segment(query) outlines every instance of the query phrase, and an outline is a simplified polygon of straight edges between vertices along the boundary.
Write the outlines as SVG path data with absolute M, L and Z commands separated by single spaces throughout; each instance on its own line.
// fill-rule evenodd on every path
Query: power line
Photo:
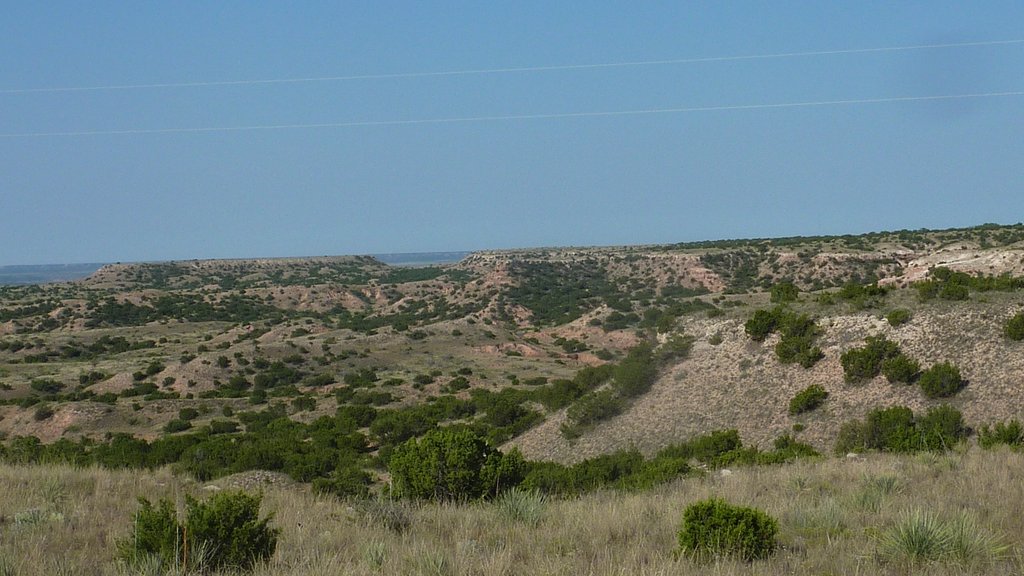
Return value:
M 848 49 L 724 56 L 602 63 L 455 70 L 447 71 L 433 71 L 291 78 L 182 82 L 64 87 L 49 87 L 0 89 L 0 94 L 46 93 L 125 90 L 259 85 L 392 79 L 540 72 L 690 64 L 752 60 L 762 60 L 833 55 L 874 53 L 921 50 L 1024 44 L 1024 39 L 1002 40 Z
M 798 108 L 889 103 L 961 100 L 968 99 L 1024 96 L 1024 91 L 982 93 L 854 99 L 710 106 L 559 113 L 430 118 L 424 119 L 351 121 L 327 123 L 249 125 L 238 126 L 108 130 L 18 133 L 0 133 L 0 138 L 80 137 L 89 136 L 233 132 L 269 130 L 285 130 L 331 128 L 346 128 L 465 123 L 482 122 L 561 119 L 711 112 Z

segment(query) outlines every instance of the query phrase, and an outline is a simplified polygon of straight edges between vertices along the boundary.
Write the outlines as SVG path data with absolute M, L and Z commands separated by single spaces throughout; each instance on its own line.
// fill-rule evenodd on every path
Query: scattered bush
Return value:
M 33 419 L 36 421 L 41 421 L 46 420 L 50 418 L 54 415 L 54 410 L 51 406 L 44 404 L 40 404 L 36 409 L 33 414 Z
M 897 344 L 881 336 L 870 336 L 865 339 L 865 347 L 849 349 L 842 354 L 840 359 L 844 370 L 844 378 L 847 382 L 854 383 L 873 378 L 880 374 L 884 360 L 901 354 Z
M 982 426 L 979 432 L 978 441 L 979 445 L 985 448 L 990 448 L 1002 444 L 1017 447 L 1024 445 L 1024 428 L 1018 420 L 1014 419 L 1005 423 L 996 423 L 992 429 L 987 425 Z
M 882 373 L 890 383 L 902 383 L 909 384 L 913 382 L 920 372 L 920 365 L 917 361 L 902 353 L 883 360 L 881 368 Z
M 777 329 L 781 334 L 781 338 L 775 349 L 779 361 L 783 363 L 798 363 L 805 368 L 809 368 L 824 356 L 823 352 L 813 344 L 819 332 L 814 320 L 806 314 L 797 314 L 779 306 L 769 310 L 757 310 L 745 324 L 745 331 L 752 340 L 760 342 Z
M 280 530 L 269 526 L 270 517 L 258 518 L 262 495 L 251 495 L 241 491 L 230 491 L 217 494 L 203 503 L 186 495 L 186 518 L 183 524 L 178 522 L 173 504 L 164 498 L 155 506 L 145 499 L 140 499 L 141 509 L 136 515 L 132 534 L 118 543 L 119 557 L 131 566 L 140 566 L 156 557 L 163 572 L 187 568 L 200 572 L 227 569 L 250 571 L 256 563 L 266 561 L 274 552 Z
M 776 548 L 777 521 L 765 513 L 756 509 L 731 505 L 719 498 L 695 502 L 687 507 L 683 516 L 683 524 L 677 536 L 682 553 L 698 560 L 707 561 L 723 557 L 736 557 L 747 562 L 772 556 Z
M 320 493 L 331 494 L 340 498 L 365 498 L 369 496 L 369 488 L 372 482 L 371 476 L 364 470 L 356 466 L 351 465 L 337 467 L 330 475 L 324 478 L 316 478 L 313 482 L 313 489 Z
M 169 434 L 184 431 L 192 428 L 191 422 L 187 420 L 175 419 L 168 422 L 164 427 L 164 432 Z
M 891 327 L 898 327 L 910 321 L 911 317 L 911 312 L 906 309 L 896 309 L 891 311 L 886 315 L 886 319 Z
M 1003 331 L 1006 338 L 1016 341 L 1024 340 L 1024 312 L 1019 312 L 1008 320 L 1004 325 Z
M 922 373 L 919 382 L 922 390 L 928 398 L 939 398 L 953 396 L 964 386 L 964 382 L 957 367 L 948 362 L 944 362 L 934 365 Z
M 863 421 L 850 421 L 843 425 L 838 433 L 835 449 L 840 454 L 853 451 L 878 450 L 889 452 L 912 452 L 924 450 L 946 450 L 965 439 L 969 432 L 963 421 L 961 412 L 950 406 L 944 405 L 930 409 L 924 416 L 917 418 L 909 408 L 901 406 L 871 410 Z
M 795 395 L 791 400 L 789 404 L 789 415 L 796 415 L 813 410 L 820 406 L 828 396 L 828 392 L 820 385 L 811 385 L 806 388 Z
M 798 287 L 791 282 L 780 282 L 773 285 L 770 290 L 770 301 L 773 303 L 782 303 L 793 302 L 798 299 L 799 291 Z
M 775 348 L 776 355 L 779 361 L 784 364 L 794 363 L 798 363 L 805 368 L 810 368 L 819 360 L 824 358 L 824 354 L 820 348 L 813 345 L 813 340 L 811 337 L 799 336 L 794 337 L 783 337 L 777 344 Z
M 753 340 L 759 342 L 764 340 L 776 329 L 778 322 L 777 314 L 767 310 L 759 309 L 748 319 L 744 325 L 744 329 L 747 335 Z

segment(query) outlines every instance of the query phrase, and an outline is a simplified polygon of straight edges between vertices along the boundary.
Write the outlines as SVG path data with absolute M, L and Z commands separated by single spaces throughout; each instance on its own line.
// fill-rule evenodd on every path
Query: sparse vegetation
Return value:
M 1017 406 L 1008 394 L 1018 362 L 1009 351 L 1024 322 L 1016 312 L 1020 262 L 981 255 L 976 273 L 934 271 L 926 284 L 900 289 L 903 265 L 887 255 L 894 249 L 925 253 L 938 246 L 1000 245 L 1022 235 L 1018 226 L 988 230 L 889 233 L 854 237 L 727 242 L 704 246 L 494 252 L 452 267 L 397 271 L 370 259 L 123 265 L 81 284 L 0 288 L 3 334 L 0 338 L 0 462 L 70 464 L 67 479 L 126 468 L 188 489 L 264 474 L 312 485 L 316 506 L 334 510 L 339 498 L 349 503 L 344 530 L 374 536 L 335 548 L 322 539 L 316 550 L 347 559 L 325 573 L 403 573 L 439 567 L 451 573 L 502 571 L 498 559 L 482 564 L 476 547 L 434 546 L 428 563 L 422 538 L 429 514 L 479 514 L 477 524 L 565 531 L 566 497 L 630 499 L 690 490 L 675 510 L 696 498 L 720 497 L 761 506 L 754 492 L 731 497 L 737 477 L 751 483 L 750 465 L 791 491 L 764 507 L 779 519 L 779 561 L 797 573 L 854 573 L 852 565 L 797 557 L 790 547 L 795 541 L 813 556 L 822 538 L 866 562 L 860 571 L 901 571 L 907 557 L 882 552 L 878 540 L 898 521 L 888 508 L 931 510 L 935 506 L 906 500 L 930 475 L 904 476 L 905 471 L 960 466 L 972 426 L 979 445 L 1010 459 L 1022 443 Z M 685 558 L 671 561 L 679 519 L 637 514 L 660 529 L 632 534 L 602 533 L 605 542 L 651 543 L 643 567 L 620 556 L 616 571 L 774 573 L 776 559 L 763 560 L 756 569 L 724 556 L 706 569 Z M 464 434 L 493 464 L 451 456 L 458 466 L 416 472 L 421 478 L 468 474 L 467 490 L 453 478 L 425 495 L 391 492 L 384 481 L 405 462 L 428 463 L 430 456 L 406 457 L 411 447 L 440 434 Z M 875 488 L 862 477 L 807 484 L 793 475 L 824 446 L 846 452 L 925 452 L 873 474 L 895 478 L 895 489 Z M 83 525 L 64 504 L 5 507 L 3 554 L 22 571 L 34 569 L 18 555 L 48 545 L 31 534 Z M 603 572 L 595 558 L 582 565 L 580 536 L 564 533 L 537 546 L 565 553 L 533 571 Z M 931 572 L 1012 573 L 1019 567 L 999 556 L 942 554 L 927 567 Z M 957 367 L 941 359 L 954 359 L 985 380 L 976 392 L 956 400 L 964 414 L 984 414 L 990 423 L 968 421 L 949 405 L 913 413 L 898 406 L 954 394 L 966 384 Z M 834 362 L 817 363 L 825 349 L 840 349 L 844 378 L 857 383 L 883 374 L 889 382 L 922 385 L 835 389 L 842 401 L 824 399 L 840 374 Z M 317 573 L 316 567 L 288 555 L 253 568 L 258 573 Z M 365 498 L 394 513 L 409 552 L 371 515 Z M 837 418 L 861 415 L 880 393 L 896 402 L 840 427 Z M 110 573 L 113 550 L 95 556 L 106 565 L 73 573 Z M 899 345 L 878 335 L 856 343 L 872 331 L 899 335 Z M 817 367 L 808 373 L 776 364 L 770 353 L 780 362 Z M 934 516 L 950 526 L 959 519 L 946 509 Z M 692 273 L 698 259 L 720 275 Z M 822 458 L 823 465 L 848 473 L 841 461 Z M 458 500 L 495 499 L 494 503 L 463 506 Z M 772 351 L 744 339 L 742 328 L 752 341 L 772 341 Z M 48 558 L 37 570 L 61 573 Z M 122 527 L 135 513 L 121 505 Z M 925 371 L 912 353 L 937 365 Z M 978 353 L 964 360 L 963 346 L 974 346 Z M 172 495 L 158 490 L 144 493 L 152 499 Z

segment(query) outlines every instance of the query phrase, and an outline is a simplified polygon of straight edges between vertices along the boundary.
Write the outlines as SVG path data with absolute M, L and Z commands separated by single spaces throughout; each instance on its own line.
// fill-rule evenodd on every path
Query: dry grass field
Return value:
M 345 501 L 315 496 L 299 485 L 265 485 L 264 511 L 282 531 L 277 551 L 268 564 L 257 567 L 257 575 L 573 575 L 813 575 L 900 574 L 1004 576 L 1024 571 L 1024 454 L 1006 450 L 984 451 L 975 448 L 944 454 L 821 459 L 780 466 L 738 469 L 685 478 L 645 493 L 600 492 L 577 499 L 537 502 L 516 506 L 501 502 L 442 505 L 379 501 Z M 0 466 L 0 574 L 57 575 L 143 574 L 116 562 L 115 541 L 129 537 L 137 497 L 169 498 L 181 505 L 185 494 L 202 495 L 234 485 L 230 478 L 202 486 L 164 471 L 149 473 L 39 466 Z M 701 565 L 675 553 L 682 512 L 689 502 L 712 496 L 765 510 L 779 521 L 779 549 L 771 559 L 749 563 L 724 559 Z M 933 558 L 914 556 L 915 545 L 894 539 L 897 528 L 915 519 L 955 528 L 953 543 Z
M 784 434 L 831 455 L 840 427 L 878 407 L 907 406 L 919 414 L 947 402 L 974 428 L 1024 417 L 1024 345 L 1003 334 L 1008 319 L 1024 311 L 1024 226 L 983 226 L 961 230 L 892 232 L 839 237 L 738 240 L 659 246 L 512 250 L 474 253 L 457 264 L 397 269 L 367 257 L 201 261 L 106 266 L 85 281 L 0 288 L 0 456 L 11 460 L 0 464 L 0 574 L 157 574 L 117 563 L 116 541 L 129 537 L 138 497 L 171 499 L 181 510 L 187 494 L 200 497 L 237 485 L 265 491 L 264 508 L 283 531 L 276 555 L 257 574 L 532 575 L 781 574 L 1021 574 L 1024 569 L 1024 457 L 1018 452 L 961 447 L 947 454 L 844 456 L 687 476 L 644 493 L 601 491 L 575 499 L 545 501 L 532 493 L 488 503 L 443 504 L 346 500 L 315 494 L 308 483 L 357 468 L 371 471 L 372 493 L 384 492 L 390 451 L 433 426 L 466 425 L 532 460 L 570 463 L 634 447 L 646 455 L 716 430 L 737 429 L 745 446 L 767 450 Z M 779 549 L 771 559 L 748 564 L 725 558 L 703 565 L 676 553 L 681 517 L 688 503 L 712 496 L 764 510 L 780 521 Z M 954 363 L 966 382 L 952 397 L 928 400 L 920 386 L 889 383 L 884 376 L 847 383 L 840 358 L 869 336 L 884 336 L 925 368 L 940 362 Z M 799 296 L 785 304 L 787 313 L 813 320 L 810 338 L 823 357 L 807 366 L 779 361 L 777 332 L 758 343 L 744 330 L 747 320 L 774 307 L 771 291 L 790 283 Z M 154 472 L 12 464 L 62 456 L 25 456 L 26 435 L 48 447 L 81 447 L 78 461 L 139 466 L 203 462 L 206 453 L 249 456 L 200 474 L 206 484 L 161 468 Z M 573 409 L 622 383 L 618 377 L 576 386 L 575 376 L 615 371 L 647 345 L 656 369 L 635 393 L 616 392 L 616 411 L 562 431 Z M 92 458 L 120 434 L 146 440 L 177 459 L 143 460 L 118 452 Z M 939 285 L 938 268 L 978 281 L 959 295 L 927 296 L 920 288 Z M 813 411 L 790 415 L 789 400 L 810 385 L 821 386 L 829 397 Z M 347 439 L 344 452 L 312 428 L 334 425 Z M 892 326 L 885 315 L 903 309 L 910 319 Z M 844 295 L 846 290 L 876 290 L 869 298 Z M 276 432 L 260 435 L 263 416 Z M 300 430 L 281 442 L 280 430 Z

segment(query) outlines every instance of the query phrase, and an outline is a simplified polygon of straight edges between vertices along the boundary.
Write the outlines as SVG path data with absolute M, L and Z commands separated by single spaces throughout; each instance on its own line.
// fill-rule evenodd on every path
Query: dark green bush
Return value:
M 238 491 L 218 493 L 203 503 L 186 495 L 186 518 L 183 524 L 178 522 L 173 504 L 164 498 L 154 506 L 147 499 L 140 499 L 141 510 L 136 514 L 132 534 L 117 543 L 119 556 L 131 566 L 139 566 L 155 556 L 159 561 L 162 571 L 169 571 L 187 567 L 197 572 L 214 571 L 225 569 L 250 571 L 256 563 L 266 561 L 275 551 L 279 529 L 269 527 L 270 517 L 258 518 L 262 496 Z
M 255 564 L 267 560 L 275 550 L 280 530 L 269 526 L 270 517 L 258 518 L 262 495 L 240 491 L 229 491 L 216 494 L 205 502 L 186 497 L 185 533 L 192 548 L 207 550 L 206 566 L 213 571 L 228 568 L 247 571 L 252 569 Z
M 606 388 L 599 391 L 583 396 L 571 405 L 567 411 L 567 422 L 563 424 L 563 435 L 572 436 L 571 430 L 592 425 L 620 414 L 625 409 L 625 402 L 616 393 L 613 389 Z
M 748 561 L 766 558 L 772 555 L 776 548 L 777 521 L 760 510 L 732 505 L 720 499 L 710 499 L 692 503 L 684 511 L 682 527 L 677 534 L 681 553 L 701 561 L 707 561 L 723 557 L 733 557 Z
M 199 412 L 196 408 L 187 407 L 179 410 L 178 420 L 191 421 L 199 416 Z
M 364 498 L 369 496 L 369 488 L 372 483 L 372 478 L 366 471 L 356 466 L 343 466 L 335 469 L 329 476 L 314 479 L 313 484 L 314 490 L 320 493 L 331 494 L 340 498 Z
M 934 365 L 922 373 L 919 382 L 922 390 L 928 398 L 939 398 L 953 396 L 964 386 L 964 382 L 957 367 L 948 362 L 944 362 Z
M 819 332 L 814 320 L 806 314 L 797 314 L 778 305 L 771 310 L 757 310 L 745 324 L 745 331 L 752 340 L 760 342 L 766 339 L 768 335 L 777 330 L 781 333 L 781 338 L 775 349 L 779 361 L 783 363 L 797 363 L 808 369 L 825 356 L 820 349 L 814 345 L 814 339 L 818 336 Z
M 745 332 L 752 340 L 760 342 L 764 340 L 776 329 L 778 322 L 778 318 L 776 314 L 771 311 L 761 309 L 755 311 L 753 315 L 747 321 L 744 326 Z
M 33 414 L 33 419 L 37 421 L 41 421 L 46 420 L 50 418 L 54 415 L 54 409 L 50 406 L 46 404 L 40 404 L 36 409 Z
M 930 409 L 925 415 L 916 419 L 915 426 L 924 450 L 946 450 L 967 436 L 968 431 L 960 411 L 948 405 L 942 405 Z
M 789 404 L 789 415 L 796 415 L 813 410 L 820 406 L 828 396 L 828 392 L 820 385 L 811 385 L 799 392 L 792 398 Z
M 865 347 L 849 349 L 842 354 L 840 359 L 844 370 L 844 380 L 852 383 L 873 378 L 880 374 L 884 360 L 896 356 L 900 353 L 898 345 L 881 336 L 870 336 L 865 339 Z
M 965 439 L 969 431 L 964 424 L 961 413 L 953 407 L 943 405 L 930 410 L 924 415 L 916 418 L 910 409 L 902 406 L 896 406 L 884 409 L 875 409 L 868 413 L 863 421 L 850 421 L 843 425 L 838 433 L 835 450 L 838 454 L 853 451 L 876 450 L 891 452 L 912 452 L 924 450 L 946 450 Z
M 522 479 L 522 459 L 517 450 L 504 455 L 489 445 L 484 438 L 467 429 L 442 428 L 430 431 L 419 439 L 412 439 L 396 447 L 389 461 L 389 467 L 395 493 L 405 497 L 445 501 L 460 500 L 470 500 L 493 494 L 501 489 L 513 487 Z
M 805 368 L 810 368 L 819 360 L 823 358 L 824 354 L 820 348 L 813 345 L 813 339 L 805 336 L 784 337 L 776 344 L 775 351 L 778 359 L 782 364 L 798 363 Z
M 883 360 L 881 368 L 882 373 L 890 383 L 894 383 L 898 382 L 908 384 L 912 383 L 920 372 L 920 364 L 912 358 L 901 353 L 897 355 Z
M 178 565 L 181 560 L 182 529 L 177 520 L 173 504 L 169 500 L 163 499 L 155 506 L 144 498 L 140 498 L 141 509 L 135 514 L 132 534 L 117 543 L 119 557 L 131 566 L 138 566 L 153 556 L 159 560 L 160 564 L 165 570 Z
M 1024 312 L 1020 312 L 1013 316 L 1005 323 L 1003 331 L 1005 336 L 1010 339 L 1016 341 L 1024 340 Z
M 911 317 L 911 312 L 906 309 L 896 309 L 891 311 L 886 315 L 886 319 L 891 326 L 896 327 L 904 324 L 910 321 Z
M 793 302 L 798 299 L 799 291 L 798 287 L 791 282 L 780 282 L 773 285 L 770 290 L 770 301 L 773 303 L 782 303 Z
M 164 432 L 169 433 L 174 433 L 183 431 L 192 428 L 192 423 L 186 420 L 176 419 L 168 422 L 164 427 Z
M 1019 420 L 1014 419 L 1006 423 L 996 423 L 993 429 L 986 424 L 979 430 L 978 443 L 984 448 L 990 448 L 1000 444 L 1012 446 L 1019 446 L 1024 445 L 1024 427 Z

